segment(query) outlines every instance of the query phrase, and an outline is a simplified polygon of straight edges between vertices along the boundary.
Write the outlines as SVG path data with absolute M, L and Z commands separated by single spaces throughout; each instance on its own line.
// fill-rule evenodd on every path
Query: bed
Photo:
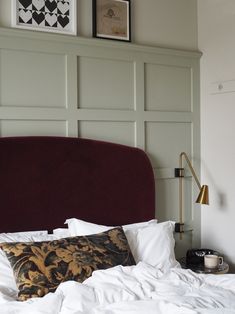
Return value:
M 235 313 L 235 275 L 200 275 L 181 268 L 174 255 L 174 222 L 158 222 L 155 218 L 155 188 L 153 171 L 148 157 L 142 150 L 122 145 L 78 138 L 48 137 L 12 137 L 0 139 L 0 172 L 1 176 L 0 203 L 1 208 L 0 233 L 0 314 L 20 313 L 29 314 L 128 313 Z

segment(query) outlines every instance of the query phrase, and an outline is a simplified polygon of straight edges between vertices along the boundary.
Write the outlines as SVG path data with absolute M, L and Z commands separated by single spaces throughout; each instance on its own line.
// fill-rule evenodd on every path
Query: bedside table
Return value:
M 210 274 L 224 274 L 228 273 L 229 269 L 229 267 L 228 263 L 224 262 L 223 263 L 222 265 L 219 265 L 219 267 L 215 269 L 211 268 L 208 268 L 204 267 L 204 264 L 192 265 L 187 265 L 186 262 L 186 258 L 184 257 L 178 260 L 180 264 L 183 269 L 190 269 L 195 272 L 197 273 Z

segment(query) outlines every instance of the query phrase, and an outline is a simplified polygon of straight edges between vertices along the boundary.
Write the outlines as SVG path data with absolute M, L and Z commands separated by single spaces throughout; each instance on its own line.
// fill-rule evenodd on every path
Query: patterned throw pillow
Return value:
M 54 292 L 60 283 L 70 280 L 74 280 L 78 282 L 82 282 L 91 275 L 94 270 L 101 269 L 105 269 L 119 265 L 128 266 L 136 264 L 134 260 L 124 233 L 121 227 L 117 227 L 108 231 L 94 235 L 71 237 L 52 241 L 34 242 L 1 243 L 0 247 L 5 253 L 13 269 L 17 285 L 19 290 L 18 299 L 22 301 L 32 297 L 41 297 L 50 292 Z

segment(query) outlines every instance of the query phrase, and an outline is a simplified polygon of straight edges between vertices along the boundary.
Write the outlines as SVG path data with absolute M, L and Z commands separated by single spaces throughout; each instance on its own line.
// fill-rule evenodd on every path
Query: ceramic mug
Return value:
M 204 258 L 204 266 L 207 268 L 217 268 L 221 265 L 223 264 L 223 257 L 215 255 L 205 255 Z

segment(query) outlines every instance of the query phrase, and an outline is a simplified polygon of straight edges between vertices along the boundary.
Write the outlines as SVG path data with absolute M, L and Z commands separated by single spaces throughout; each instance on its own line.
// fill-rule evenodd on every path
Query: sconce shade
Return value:
M 207 185 L 203 185 L 200 190 L 200 192 L 196 201 L 196 203 L 205 204 L 205 205 L 209 205 L 209 190 Z

